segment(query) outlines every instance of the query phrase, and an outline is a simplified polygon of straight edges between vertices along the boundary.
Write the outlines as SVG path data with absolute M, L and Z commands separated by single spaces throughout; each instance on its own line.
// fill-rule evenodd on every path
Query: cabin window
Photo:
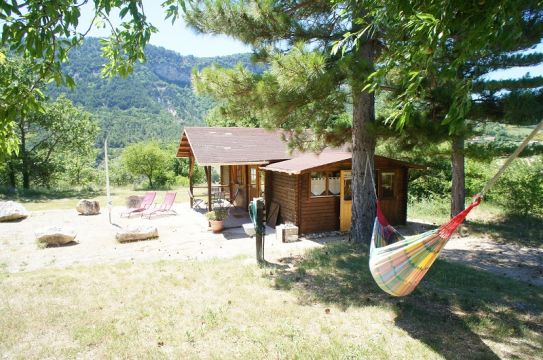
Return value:
M 350 175 L 346 175 L 344 179 L 344 193 L 343 197 L 344 201 L 352 201 L 352 176 Z
M 382 199 L 393 198 L 395 195 L 394 191 L 395 173 L 393 172 L 383 172 L 381 173 L 380 190 L 380 194 Z
M 310 196 L 339 196 L 340 192 L 340 172 L 312 172 L 310 175 Z
M 250 167 L 250 184 L 256 184 L 257 182 L 257 171 L 256 167 Z

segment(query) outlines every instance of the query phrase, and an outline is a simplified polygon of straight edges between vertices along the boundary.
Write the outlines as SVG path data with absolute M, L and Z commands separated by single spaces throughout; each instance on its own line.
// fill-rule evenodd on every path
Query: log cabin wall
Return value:
M 311 183 L 311 172 L 337 172 L 351 169 L 351 160 L 343 161 L 312 169 L 310 172 L 304 173 L 298 176 L 301 182 L 300 193 L 300 218 L 299 229 L 301 233 L 306 233 L 330 231 L 339 230 L 340 218 L 340 195 L 335 195 L 313 196 L 310 191 Z
M 272 200 L 280 205 L 280 211 L 277 224 L 291 222 L 299 226 L 300 233 L 307 233 L 339 230 L 340 220 L 340 196 L 336 195 L 312 196 L 311 191 L 311 172 L 338 172 L 342 170 L 350 170 L 352 166 L 351 160 L 343 161 L 312 169 L 299 175 L 290 175 L 279 172 L 266 171 L 266 205 L 268 211 Z M 405 224 L 407 217 L 407 194 L 408 168 L 383 159 L 377 159 L 375 163 L 375 181 L 383 212 L 392 225 Z M 383 190 L 383 186 L 389 185 L 392 178 L 392 186 Z M 389 182 L 389 184 L 384 183 L 383 178 Z
M 267 180 L 265 191 L 267 212 L 268 212 L 272 202 L 275 202 L 280 205 L 279 214 L 277 224 L 288 222 L 298 224 L 298 194 L 297 189 L 299 176 L 293 175 L 289 175 L 285 173 L 274 172 L 266 171 L 266 182 Z
M 376 169 L 378 194 L 382 210 L 385 216 L 392 225 L 406 224 L 407 214 L 407 182 L 408 178 L 407 173 L 407 168 L 403 167 L 399 168 L 393 168 L 388 166 L 386 167 Z M 389 191 L 385 189 L 384 182 L 386 181 L 386 177 L 389 177 L 392 176 L 392 189 Z

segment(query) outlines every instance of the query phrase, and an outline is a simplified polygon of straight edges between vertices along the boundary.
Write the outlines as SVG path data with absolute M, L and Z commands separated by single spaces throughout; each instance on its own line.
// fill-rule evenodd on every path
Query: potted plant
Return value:
M 223 207 L 216 207 L 211 211 L 207 213 L 206 212 L 206 216 L 209 221 L 213 233 L 219 233 L 223 230 L 224 226 L 224 220 L 227 218 L 228 214 L 228 209 Z

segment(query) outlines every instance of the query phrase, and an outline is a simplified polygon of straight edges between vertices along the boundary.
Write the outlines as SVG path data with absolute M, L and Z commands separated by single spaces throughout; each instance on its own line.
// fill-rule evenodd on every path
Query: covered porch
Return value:
M 212 210 L 215 205 L 232 206 L 238 209 L 246 210 L 249 203 L 253 198 L 264 196 L 266 180 L 266 172 L 260 168 L 271 163 L 289 158 L 288 150 L 279 132 L 271 132 L 265 129 L 243 128 L 186 128 L 182 135 L 177 153 L 177 157 L 189 159 L 189 191 L 191 208 L 204 208 L 208 211 Z M 205 173 L 205 184 L 194 184 L 194 169 L 196 165 L 204 167 Z M 214 169 L 219 175 L 219 181 L 213 182 L 213 173 Z

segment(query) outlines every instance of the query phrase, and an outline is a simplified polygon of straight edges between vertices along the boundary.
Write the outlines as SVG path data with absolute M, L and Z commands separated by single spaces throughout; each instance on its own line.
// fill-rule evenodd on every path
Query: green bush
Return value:
M 188 177 L 179 175 L 179 176 L 176 177 L 176 185 L 178 185 L 182 187 L 189 187 L 189 179 Z
M 487 182 L 497 171 L 496 167 L 493 163 L 474 160 L 470 159 L 466 159 L 465 166 L 465 182 L 466 196 L 471 197 L 481 191 Z M 488 194 L 486 197 L 487 200 L 492 199 L 492 194 Z
M 526 160 L 516 160 L 496 185 L 494 198 L 507 212 L 511 214 L 543 216 L 543 159 L 540 158 L 534 161 Z

